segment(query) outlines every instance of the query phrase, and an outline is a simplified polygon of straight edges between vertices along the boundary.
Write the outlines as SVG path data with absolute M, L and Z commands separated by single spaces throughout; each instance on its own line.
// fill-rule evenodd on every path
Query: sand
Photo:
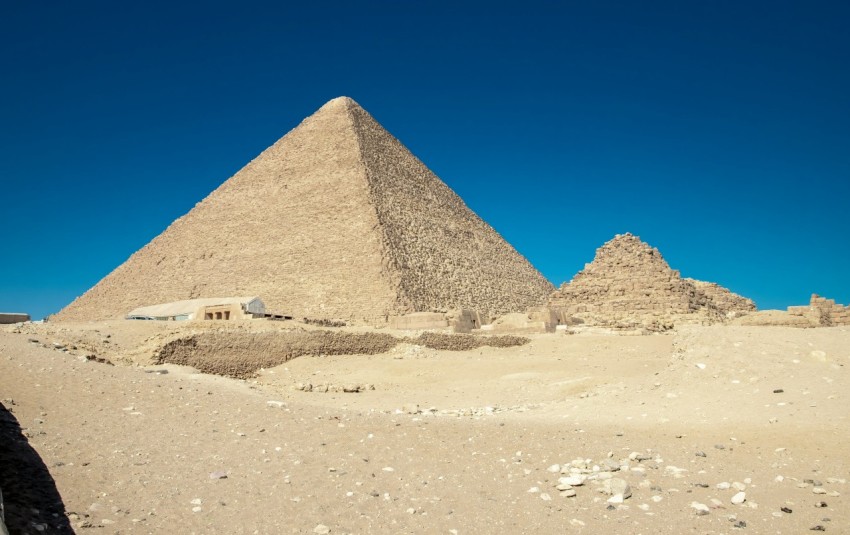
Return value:
M 179 326 L 149 322 L 111 322 L 85 325 L 50 324 L 0 331 L 0 482 L 11 532 L 185 533 L 334 533 L 802 533 L 818 526 L 831 533 L 846 533 L 850 524 L 847 496 L 850 491 L 850 429 L 848 425 L 850 328 L 692 327 L 654 336 L 536 334 L 523 346 L 451 352 L 404 342 L 379 355 L 302 356 L 243 380 L 208 375 L 180 365 L 149 365 L 158 348 L 187 331 L 230 329 L 234 326 Z M 576 458 L 588 459 L 586 481 L 568 498 L 555 487 L 562 474 L 549 470 L 556 463 L 566 473 Z M 599 491 L 606 476 L 629 484 L 631 496 L 616 504 Z M 375 385 L 360 393 L 322 392 L 321 386 L 349 383 Z M 290 329 L 286 324 L 264 323 L 237 327 L 243 332 Z M 738 487 L 743 489 L 745 502 L 733 505 Z M 298 384 L 319 386 L 310 392 L 294 389 Z M 694 503 L 705 505 L 708 514 L 698 515 Z M 91 353 L 115 365 L 84 358 Z M 606 463 L 627 469 L 609 472 Z

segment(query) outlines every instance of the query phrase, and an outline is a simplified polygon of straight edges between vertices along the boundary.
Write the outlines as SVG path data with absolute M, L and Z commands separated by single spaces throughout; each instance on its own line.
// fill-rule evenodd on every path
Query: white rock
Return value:
M 319 524 L 313 529 L 313 533 L 320 535 L 325 535 L 329 533 L 331 531 L 329 527 L 325 525 L 321 524 Z
M 731 503 L 736 505 L 740 505 L 746 501 L 746 493 L 742 491 L 737 493 L 731 498 Z
M 574 489 L 571 488 L 560 492 L 560 495 L 564 497 L 575 497 L 577 493 Z
M 739 491 L 743 491 L 746 489 L 746 485 L 740 482 L 733 482 L 731 486 L 735 489 Z
M 811 491 L 815 494 L 825 494 L 828 492 L 822 487 L 814 487 Z
M 695 502 L 691 502 L 690 507 L 695 510 L 696 515 L 701 516 L 707 515 L 711 512 L 707 505 L 694 501 Z
M 625 499 L 623 495 L 624 494 L 615 494 L 607 500 L 607 503 L 614 504 L 621 504 L 623 503 Z
M 534 486 L 530 488 L 529 488 L 527 492 L 530 493 L 536 493 L 540 492 L 540 491 L 539 487 Z
M 650 498 L 653 502 L 657 503 L 662 501 L 663 499 L 663 497 L 659 495 L 654 495 Z
M 551 500 L 551 496 L 547 493 L 541 493 L 540 496 L 541 499 L 545 501 L 549 501 Z
M 731 484 L 727 482 L 721 482 L 716 485 L 717 490 L 727 490 L 731 488 Z
M 629 484 L 624 480 L 620 478 L 611 478 L 603 481 L 600 491 L 612 496 L 621 495 L 625 499 L 629 498 L 632 493 Z
M 558 464 L 553 464 L 547 468 L 547 471 L 551 473 L 559 473 L 561 470 L 561 466 Z
M 570 476 L 562 477 L 558 479 L 559 484 L 567 485 L 572 486 L 580 486 L 584 484 L 586 477 L 582 475 L 572 475 Z

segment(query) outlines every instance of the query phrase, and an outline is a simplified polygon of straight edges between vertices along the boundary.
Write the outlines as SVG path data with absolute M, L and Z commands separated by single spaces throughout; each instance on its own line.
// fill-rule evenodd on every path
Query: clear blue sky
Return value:
M 451 187 L 556 285 L 570 279 L 613 234 L 630 231 L 659 248 L 672 267 L 691 277 L 718 282 L 770 309 L 806 303 L 812 291 L 850 304 L 850 3 L 813 1 L 623 2 L 459 2 L 455 1 L 287 2 L 3 2 L 0 18 L 0 311 L 27 311 L 37 318 L 56 311 L 89 288 L 250 160 L 328 100 L 344 94 L 355 99 Z

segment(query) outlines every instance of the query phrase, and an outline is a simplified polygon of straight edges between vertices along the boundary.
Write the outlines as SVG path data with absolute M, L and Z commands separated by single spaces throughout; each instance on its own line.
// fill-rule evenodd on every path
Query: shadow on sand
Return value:
M 0 486 L 5 512 L 5 522 L 10 535 L 35 533 L 74 533 L 65 514 L 65 507 L 51 475 L 38 453 L 30 445 L 14 415 L 4 404 L 0 402 Z

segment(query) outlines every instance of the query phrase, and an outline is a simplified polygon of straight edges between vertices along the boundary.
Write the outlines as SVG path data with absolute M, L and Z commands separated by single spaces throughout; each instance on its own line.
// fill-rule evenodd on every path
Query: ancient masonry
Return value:
M 449 188 L 355 102 L 343 96 L 329 102 L 232 177 L 114 271 L 55 316 L 55 320 L 87 321 L 119 318 L 138 306 L 204 297 L 260 295 L 268 310 L 311 318 L 332 318 L 383 325 L 388 317 L 405 313 L 471 309 L 488 316 L 544 304 L 554 287 Z
M 814 294 L 811 297 L 809 306 L 794 306 L 788 307 L 787 311 L 789 315 L 802 317 L 806 319 L 814 326 L 827 326 L 850 325 L 850 306 L 846 307 L 840 304 L 836 304 L 834 300 L 825 298 Z
M 550 307 L 562 310 L 565 314 L 579 318 L 588 324 L 623 329 L 641 328 L 653 331 L 664 331 L 679 323 L 716 323 L 756 309 L 753 302 L 715 284 L 682 278 L 679 272 L 670 268 L 657 249 L 651 247 L 632 234 L 627 233 L 616 237 L 597 249 L 595 258 L 568 283 L 563 284 L 550 298 Z

